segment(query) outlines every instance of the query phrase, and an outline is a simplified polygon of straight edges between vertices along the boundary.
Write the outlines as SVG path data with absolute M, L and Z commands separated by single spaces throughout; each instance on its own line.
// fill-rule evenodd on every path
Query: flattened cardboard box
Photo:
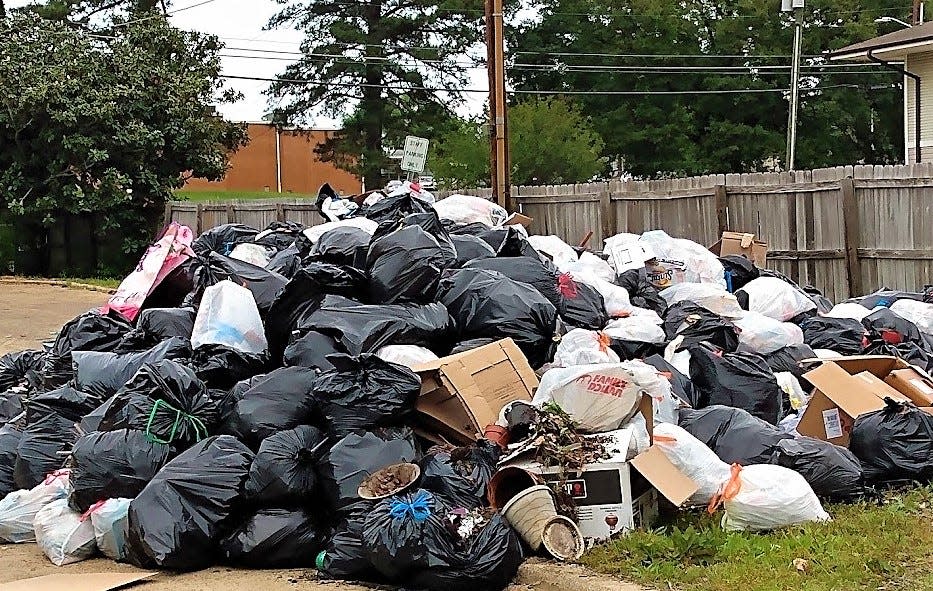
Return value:
M 481 436 L 486 426 L 496 422 L 503 406 L 515 400 L 531 401 L 538 379 L 519 348 L 511 339 L 504 339 L 491 344 L 413 367 L 422 379 L 422 389 L 416 408 L 418 412 L 417 419 L 422 432 L 435 433 L 454 442 L 471 443 Z
M 755 240 L 755 235 L 750 233 L 745 233 L 725 231 L 722 235 L 720 240 L 713 245 L 709 247 L 709 250 L 718 256 L 722 257 L 730 255 L 735 255 L 744 256 L 755 263 L 756 266 L 765 267 L 768 248 L 768 243 L 759 240 Z
M 111 573 L 55 574 L 31 578 L 0 584 L 0 591 L 110 591 L 128 586 L 156 575 L 152 572 L 132 573 Z

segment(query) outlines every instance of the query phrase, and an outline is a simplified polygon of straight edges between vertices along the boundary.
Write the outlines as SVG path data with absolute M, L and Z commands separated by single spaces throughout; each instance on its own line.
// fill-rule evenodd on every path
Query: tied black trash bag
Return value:
M 40 373 L 44 362 L 45 352 L 36 350 L 28 350 L 15 353 L 10 353 L 0 356 L 0 393 L 17 386 L 22 386 L 32 388 L 38 387 L 41 383 Z
M 486 439 L 481 439 L 471 446 L 455 448 L 433 448 L 427 452 L 421 463 L 421 477 L 420 486 L 443 498 L 449 506 L 470 509 L 482 507 L 487 504 L 486 486 L 496 470 L 501 451 L 498 445 Z
M 365 267 L 369 282 L 369 299 L 379 304 L 389 304 L 410 302 L 427 303 L 434 301 L 441 275 L 444 269 L 454 266 L 456 259 L 456 252 L 435 214 L 427 219 L 428 214 L 413 215 L 394 225 L 387 224 L 380 227 L 374 235 L 367 254 Z
M 91 433 L 78 439 L 72 451 L 72 471 L 70 477 L 71 490 L 69 504 L 73 510 L 83 514 L 96 502 L 112 498 L 135 498 L 169 460 L 172 451 L 170 446 L 150 441 L 143 431 L 122 429 L 117 431 Z
M 340 438 L 356 430 L 369 430 L 376 427 L 400 426 L 405 424 L 414 413 L 414 408 L 420 393 L 421 378 L 407 367 L 387 362 L 373 354 L 365 354 L 357 357 L 342 355 L 331 356 L 328 360 L 334 365 L 334 369 L 323 373 L 313 384 L 313 394 L 319 405 L 330 434 L 333 438 Z
M 212 565 L 215 561 L 219 536 L 226 527 L 240 499 L 253 455 L 244 445 L 232 437 L 222 435 L 205 439 L 187 450 L 168 463 L 129 505 L 126 543 L 127 561 L 140 568 L 161 568 L 175 570 L 196 570 Z
M 860 354 L 865 343 L 866 331 L 863 325 L 857 320 L 845 318 L 836 318 L 815 316 L 804 320 L 800 324 L 804 337 L 804 343 L 814 349 L 829 349 L 843 355 L 855 355 Z
M 373 568 L 368 555 L 368 550 L 363 539 L 363 532 L 366 518 L 370 512 L 374 503 L 370 501 L 359 501 L 341 511 L 342 520 L 333 530 L 324 550 L 316 556 L 315 565 L 325 577 L 332 579 L 378 581 L 381 577 Z
M 786 372 L 793 374 L 799 380 L 803 380 L 800 385 L 806 390 L 810 389 L 807 382 L 802 377 L 810 368 L 800 367 L 799 362 L 806 359 L 813 359 L 817 357 L 811 346 L 804 344 L 798 345 L 789 345 L 767 355 L 765 358 L 773 373 Z
M 828 298 L 824 297 L 823 292 L 811 285 L 807 285 L 802 289 L 810 298 L 816 306 L 816 311 L 818 315 L 828 314 L 835 305 Z
M 375 505 L 366 519 L 363 534 L 364 541 L 369 550 L 370 559 L 374 568 L 389 581 L 397 582 L 406 581 L 413 575 L 436 563 L 435 555 L 448 556 L 453 553 L 451 536 L 447 531 L 445 520 L 449 510 L 439 498 L 427 490 L 419 489 L 385 499 Z
M 255 237 L 251 242 L 279 251 L 284 250 L 292 246 L 306 227 L 302 224 L 292 221 L 272 221 L 266 229 Z
M 366 207 L 359 212 L 362 216 L 381 224 L 385 222 L 402 220 L 410 214 L 435 213 L 432 205 L 422 200 L 409 193 L 405 193 L 400 195 L 384 197 L 372 205 Z
M 8 423 L 0 428 L 0 499 L 17 489 L 14 480 L 14 468 L 17 455 L 17 449 L 22 436 L 22 429 L 16 424 L 12 423 Z
M 476 234 L 489 244 L 493 249 L 498 257 L 520 257 L 522 256 L 540 260 L 540 255 L 527 240 L 522 232 L 514 227 L 510 226 L 487 229 Z
M 370 474 L 393 464 L 417 461 L 418 455 L 413 433 L 408 427 L 400 429 L 377 429 L 373 431 L 353 433 L 339 440 L 324 456 L 318 466 L 318 475 L 322 493 L 327 503 L 333 508 L 341 510 L 360 500 L 358 493 L 359 486 Z
M 196 312 L 193 308 L 151 308 L 140 312 L 137 322 L 136 327 L 124 336 L 119 346 L 115 351 L 121 353 L 146 350 L 172 337 L 178 337 L 190 340 L 193 329 Z
M 494 338 L 480 337 L 461 341 L 454 346 L 450 353 L 452 355 L 464 352 L 496 342 L 498 339 Z
M 6 392 L 0 393 L 0 425 L 2 425 L 18 416 L 24 411 L 23 402 L 23 398 L 27 396 L 29 391 L 23 388 L 15 388 Z
M 130 381 L 139 369 L 148 364 L 156 363 L 165 359 L 184 360 L 190 358 L 192 353 L 190 343 L 186 338 L 173 337 L 154 346 L 148 350 L 137 353 L 127 353 L 119 354 L 110 352 L 76 351 L 72 354 L 75 377 L 74 382 L 77 389 L 104 399 L 109 398 Z
M 42 381 L 44 388 L 48 390 L 60 387 L 73 378 L 72 351 L 113 351 L 118 347 L 123 336 L 131 330 L 132 326 L 123 320 L 93 312 L 88 312 L 70 321 L 64 325 L 47 354 L 42 370 Z
M 310 513 L 302 509 L 269 508 L 261 510 L 249 516 L 233 532 L 220 542 L 221 553 L 225 562 L 233 566 L 260 569 L 312 567 L 315 561 L 315 557 L 324 545 L 324 538 Z
M 257 229 L 241 224 L 230 223 L 217 226 L 206 231 L 193 241 L 192 248 L 197 255 L 204 256 L 213 251 L 222 255 L 228 255 L 237 244 L 251 242 L 259 232 Z
M 344 266 L 354 266 L 357 261 L 361 251 L 365 253 L 372 238 L 369 233 L 359 228 L 351 226 L 345 226 L 330 230 L 322 234 L 311 250 L 309 260 Z
M 916 325 L 887 308 L 883 308 L 875 311 L 863 318 L 862 324 L 868 332 L 868 340 L 873 341 L 879 340 L 889 344 L 896 345 L 907 342 L 929 349 L 925 339 Z
M 744 409 L 753 415 L 775 425 L 783 418 L 782 391 L 764 358 L 759 355 L 748 353 L 725 353 L 706 344 L 689 348 L 691 356 L 690 363 L 690 378 L 700 395 L 699 408 L 714 405 L 721 405 Z
M 661 354 L 654 354 L 644 359 L 644 362 L 651 365 L 668 378 L 671 384 L 673 393 L 679 398 L 691 406 L 697 408 L 701 406 L 701 395 L 689 378 L 680 372 L 672 365 L 665 360 Z
M 663 297 L 660 296 L 660 292 L 647 280 L 647 272 L 644 267 L 636 269 L 630 269 L 617 276 L 617 284 L 625 288 L 629 293 L 631 305 L 652 310 L 663 316 L 667 308 L 667 304 Z
M 258 449 L 264 439 L 279 431 L 317 422 L 317 404 L 313 396 L 312 391 L 317 374 L 313 369 L 298 367 L 288 367 L 275 370 L 258 379 L 243 395 L 235 405 L 223 427 L 223 432 L 235 436 L 244 442 L 252 449 Z
M 464 265 L 464 268 L 485 270 L 501 273 L 512 280 L 532 286 L 560 311 L 563 300 L 558 270 L 550 263 L 546 263 L 539 259 L 523 256 L 505 257 L 491 258 L 474 261 Z
M 728 290 L 732 293 L 742 288 L 747 284 L 760 276 L 759 270 L 752 261 L 743 256 L 737 255 L 729 255 L 718 259 L 724 267 Z
M 672 340 L 679 336 L 684 337 L 678 351 L 698 345 L 705 341 L 727 352 L 733 352 L 737 350 L 739 342 L 737 329 L 732 323 L 707 309 L 688 301 L 681 301 L 670 306 L 663 314 L 664 321 L 663 328 L 668 339 Z
M 913 404 L 896 402 L 886 397 L 884 409 L 859 416 L 855 421 L 851 432 L 849 448 L 861 462 L 866 481 L 876 483 L 906 480 L 925 482 L 933 481 L 933 416 L 916 408 Z
M 564 322 L 570 326 L 593 330 L 600 330 L 606 326 L 610 318 L 605 306 L 604 298 L 596 289 L 589 285 L 574 281 L 570 274 L 561 274 L 558 279 L 560 293 L 562 297 L 558 311 Z
M 392 344 L 404 344 L 419 345 L 431 349 L 442 348 L 451 336 L 453 322 L 444 305 L 435 303 L 425 305 L 405 304 L 381 305 L 364 305 L 344 297 L 327 295 L 318 309 L 311 313 L 298 329 L 302 335 L 309 331 L 315 331 L 328 336 L 334 340 L 339 351 L 351 355 L 376 352 L 381 347 Z
M 274 254 L 265 267 L 268 270 L 277 273 L 289 279 L 293 277 L 301 267 L 302 261 L 301 252 L 299 248 L 293 245 Z
M 450 239 L 456 249 L 457 255 L 455 267 L 464 267 L 469 261 L 494 258 L 496 254 L 492 247 L 485 241 L 475 236 L 464 234 L 451 234 Z
M 204 383 L 196 376 L 191 368 L 170 360 L 165 360 L 154 364 L 144 365 L 136 374 L 112 399 L 100 423 L 100 431 L 112 431 L 123 429 L 132 429 L 144 431 L 151 441 L 164 444 L 173 444 L 183 449 L 207 437 L 214 428 L 218 418 L 217 403 L 212 400 Z
M 513 280 L 497 272 L 474 269 L 462 269 L 453 272 L 442 280 L 439 292 L 439 299 L 446 307 L 458 328 L 462 339 L 485 338 L 512 338 L 525 355 L 533 368 L 538 368 L 552 359 L 560 336 L 557 309 L 533 287 Z
M 928 372 L 933 371 L 933 353 L 926 349 L 912 342 L 906 342 L 896 345 L 889 344 L 881 340 L 877 340 L 870 343 L 862 353 L 869 355 L 881 355 L 894 356 L 902 359 L 913 365 L 917 366 L 924 369 Z
M 864 492 L 862 467 L 858 459 L 850 450 L 828 442 L 808 437 L 780 440 L 773 453 L 770 463 L 793 469 L 802 475 L 820 498 L 839 501 L 858 496 Z
M 322 371 L 327 371 L 334 368 L 333 364 L 328 360 L 329 356 L 335 354 L 341 354 L 333 338 L 315 331 L 310 331 L 288 345 L 283 355 L 283 362 L 285 366 L 295 366 L 312 368 Z
M 756 417 L 741 409 L 717 405 L 713 405 L 700 410 L 679 409 L 679 425 L 714 451 L 724 462 L 745 465 L 769 463 L 771 457 L 780 441 L 794 438 L 789 434 L 783 433 L 776 427 Z
M 209 388 L 226 390 L 232 387 L 238 382 L 264 372 L 269 364 L 267 354 L 254 354 L 245 352 L 219 344 L 208 344 L 201 346 L 194 350 L 191 363 L 197 377 L 203 381 Z
M 229 280 L 250 290 L 253 295 L 260 313 L 264 319 L 269 315 L 272 305 L 280 291 L 284 288 L 288 281 L 284 276 L 249 263 L 221 255 L 216 252 L 210 252 L 190 261 L 194 285 L 192 293 L 186 298 L 186 303 L 193 306 L 198 306 L 205 289 L 224 280 Z
M 647 357 L 657 355 L 663 354 L 665 348 L 664 344 L 647 343 L 613 338 L 610 343 L 610 348 L 619 356 L 622 361 L 641 360 Z
M 245 498 L 254 505 L 284 507 L 299 506 L 307 503 L 317 496 L 317 481 L 316 465 L 320 458 L 326 451 L 327 439 L 320 430 L 311 426 L 303 425 L 290 430 L 281 431 L 270 436 L 263 440 L 250 468 L 249 477 L 245 486 Z

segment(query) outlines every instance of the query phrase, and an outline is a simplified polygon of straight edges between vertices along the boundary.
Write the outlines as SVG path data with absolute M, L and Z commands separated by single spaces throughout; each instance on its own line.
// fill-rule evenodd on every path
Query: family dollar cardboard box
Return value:
M 895 369 L 885 378 L 885 382 L 909 398 L 919 407 L 933 407 L 933 380 L 916 368 L 910 367 L 902 369 Z
M 579 529 L 588 542 L 603 541 L 617 534 L 639 528 L 650 527 L 658 515 L 658 492 L 675 505 L 680 506 L 698 490 L 698 485 L 671 463 L 662 451 L 652 445 L 642 452 L 637 454 L 636 426 L 629 425 L 622 429 L 599 435 L 612 438 L 606 447 L 611 457 L 596 463 L 584 465 L 581 470 L 562 474 L 559 467 L 544 467 L 535 461 L 505 460 L 505 464 L 519 467 L 536 474 L 553 487 L 561 486 L 573 499 L 577 508 Z M 650 397 L 643 395 L 639 408 L 648 425 L 653 424 Z M 649 443 L 653 435 L 649 429 Z M 642 427 L 642 442 L 645 433 Z
M 815 390 L 797 428 L 799 433 L 848 447 L 850 433 L 855 420 L 858 416 L 883 409 L 885 405 L 884 398 L 889 397 L 898 401 L 909 401 L 908 397 L 898 391 L 884 381 L 892 371 L 911 367 L 906 362 L 898 358 L 885 356 L 854 356 L 828 360 L 802 376 L 815 386 Z
M 722 235 L 721 239 L 708 249 L 718 256 L 722 257 L 730 255 L 736 255 L 743 256 L 754 262 L 757 267 L 765 267 L 768 248 L 768 243 L 759 240 L 755 240 L 755 235 L 750 233 L 742 233 L 725 231 Z
M 421 393 L 416 407 L 419 432 L 434 433 L 449 441 L 468 444 L 481 437 L 486 426 L 496 422 L 503 406 L 515 400 L 530 401 L 538 384 L 537 377 L 519 348 L 511 339 L 504 339 L 491 344 L 412 367 L 422 378 Z

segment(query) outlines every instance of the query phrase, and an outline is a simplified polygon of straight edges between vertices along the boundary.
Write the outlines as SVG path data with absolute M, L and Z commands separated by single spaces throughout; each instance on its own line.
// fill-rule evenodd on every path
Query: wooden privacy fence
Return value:
M 577 243 L 592 230 L 591 248 L 601 248 L 603 238 L 622 232 L 638 233 L 656 229 L 709 246 L 726 230 L 753 232 L 769 243 L 769 266 L 804 284 L 814 285 L 835 301 L 884 286 L 897 289 L 917 289 L 929 282 L 933 268 L 933 163 L 904 166 L 853 166 L 784 173 L 734 174 L 651 181 L 617 181 L 561 186 L 513 187 L 513 197 L 522 213 L 533 218 L 532 233 L 557 235 L 569 243 Z M 199 231 L 227 222 L 239 222 L 260 228 L 279 218 L 315 225 L 324 221 L 310 201 L 272 202 L 245 201 L 218 203 L 169 203 L 165 220 L 177 220 Z M 489 189 L 460 192 L 488 197 Z

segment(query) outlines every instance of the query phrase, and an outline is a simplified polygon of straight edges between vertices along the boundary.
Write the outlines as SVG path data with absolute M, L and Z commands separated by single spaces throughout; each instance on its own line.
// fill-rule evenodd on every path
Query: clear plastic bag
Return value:
M 716 284 L 706 283 L 679 283 L 661 291 L 660 294 L 670 306 L 681 301 L 691 301 L 721 316 L 729 318 L 737 318 L 744 313 L 735 296 Z
M 195 321 L 191 339 L 192 347 L 196 349 L 202 345 L 219 344 L 247 353 L 259 354 L 267 350 L 268 346 L 261 317 L 253 295 L 249 290 L 228 280 L 224 280 L 205 289 Z
M 93 525 L 90 520 L 69 508 L 67 499 L 60 499 L 51 502 L 37 513 L 34 520 L 35 535 L 38 546 L 51 562 L 57 566 L 61 566 L 86 560 L 92 557 L 97 549 Z
M 751 281 L 740 290 L 748 295 L 748 303 L 749 311 L 757 312 L 771 318 L 782 321 L 787 321 L 803 313 L 816 309 L 816 304 L 803 292 L 779 278 L 771 277 L 761 277 Z
M 612 338 L 618 340 L 659 344 L 663 343 L 667 340 L 663 329 L 661 325 L 663 321 L 657 314 L 652 311 L 646 310 L 642 313 L 611 320 L 604 329 L 603 332 Z
M 890 306 L 891 311 L 905 319 L 914 323 L 921 332 L 928 334 L 933 335 L 933 304 L 926 303 L 909 299 L 900 299 Z
M 564 335 L 557 347 L 554 359 L 554 366 L 565 367 L 611 363 L 619 363 L 621 358 L 609 347 L 611 340 L 607 335 L 601 332 L 576 328 Z
M 698 439 L 677 425 L 661 423 L 654 426 L 654 443 L 677 468 L 695 482 L 700 487 L 688 500 L 689 505 L 708 505 L 731 476 L 730 466 L 721 460 L 711 449 Z
M 533 235 L 528 238 L 529 243 L 540 253 L 547 255 L 553 262 L 558 267 L 576 262 L 580 258 L 573 248 L 558 237 L 553 235 L 545 236 Z
M 504 223 L 508 217 L 508 212 L 496 203 L 480 197 L 465 195 L 452 195 L 434 203 L 434 207 L 441 219 L 449 220 L 457 224 L 481 223 L 490 227 L 498 226 Z
M 375 354 L 385 361 L 411 367 L 437 360 L 438 356 L 428 349 L 424 347 L 416 345 L 387 345 L 379 349 Z
M 607 282 L 611 283 L 615 281 L 616 275 L 614 270 L 607 261 L 596 255 L 590 252 L 583 252 L 577 261 L 557 266 L 562 273 L 568 273 L 572 275 L 579 274 L 584 275 L 591 274 Z
M 32 489 L 15 491 L 9 494 L 0 501 L 0 543 L 23 543 L 36 541 L 34 526 L 35 515 L 46 505 L 56 500 L 67 499 L 69 492 L 69 470 L 59 470 L 51 474 L 42 482 Z
M 794 411 L 799 411 L 806 406 L 810 398 L 803 390 L 797 378 L 792 374 L 788 372 L 775 372 L 775 378 L 780 388 L 787 396 Z
M 870 314 L 873 311 L 857 303 L 845 302 L 836 305 L 827 313 L 823 315 L 832 318 L 845 318 L 854 319 L 860 321 Z
M 741 317 L 732 321 L 741 331 L 739 335 L 739 342 L 755 352 L 761 354 L 768 354 L 787 346 L 803 344 L 804 338 L 803 332 L 800 327 L 791 323 L 779 321 L 756 312 L 743 312 Z
M 643 233 L 640 239 L 642 246 L 652 254 L 659 265 L 667 271 L 668 275 L 665 279 L 669 282 L 665 287 L 678 283 L 708 283 L 718 285 L 725 290 L 726 286 L 724 275 L 724 267 L 715 255 L 706 248 L 689 240 L 672 238 L 661 229 Z
M 766 531 L 807 522 L 828 521 L 830 517 L 823 508 L 810 485 L 798 472 L 781 466 L 766 464 L 743 466 L 733 465 L 731 478 L 725 485 L 721 496 L 725 511 L 722 521 L 722 528 L 728 531 Z
M 128 529 L 128 512 L 131 499 L 123 498 L 115 498 L 106 500 L 89 510 L 90 518 L 93 528 L 97 546 L 104 555 L 112 560 L 121 561 L 126 558 L 126 537 Z
M 242 243 L 235 246 L 228 257 L 252 264 L 259 267 L 266 267 L 271 259 L 270 251 L 264 246 L 258 244 L 246 243 Z

